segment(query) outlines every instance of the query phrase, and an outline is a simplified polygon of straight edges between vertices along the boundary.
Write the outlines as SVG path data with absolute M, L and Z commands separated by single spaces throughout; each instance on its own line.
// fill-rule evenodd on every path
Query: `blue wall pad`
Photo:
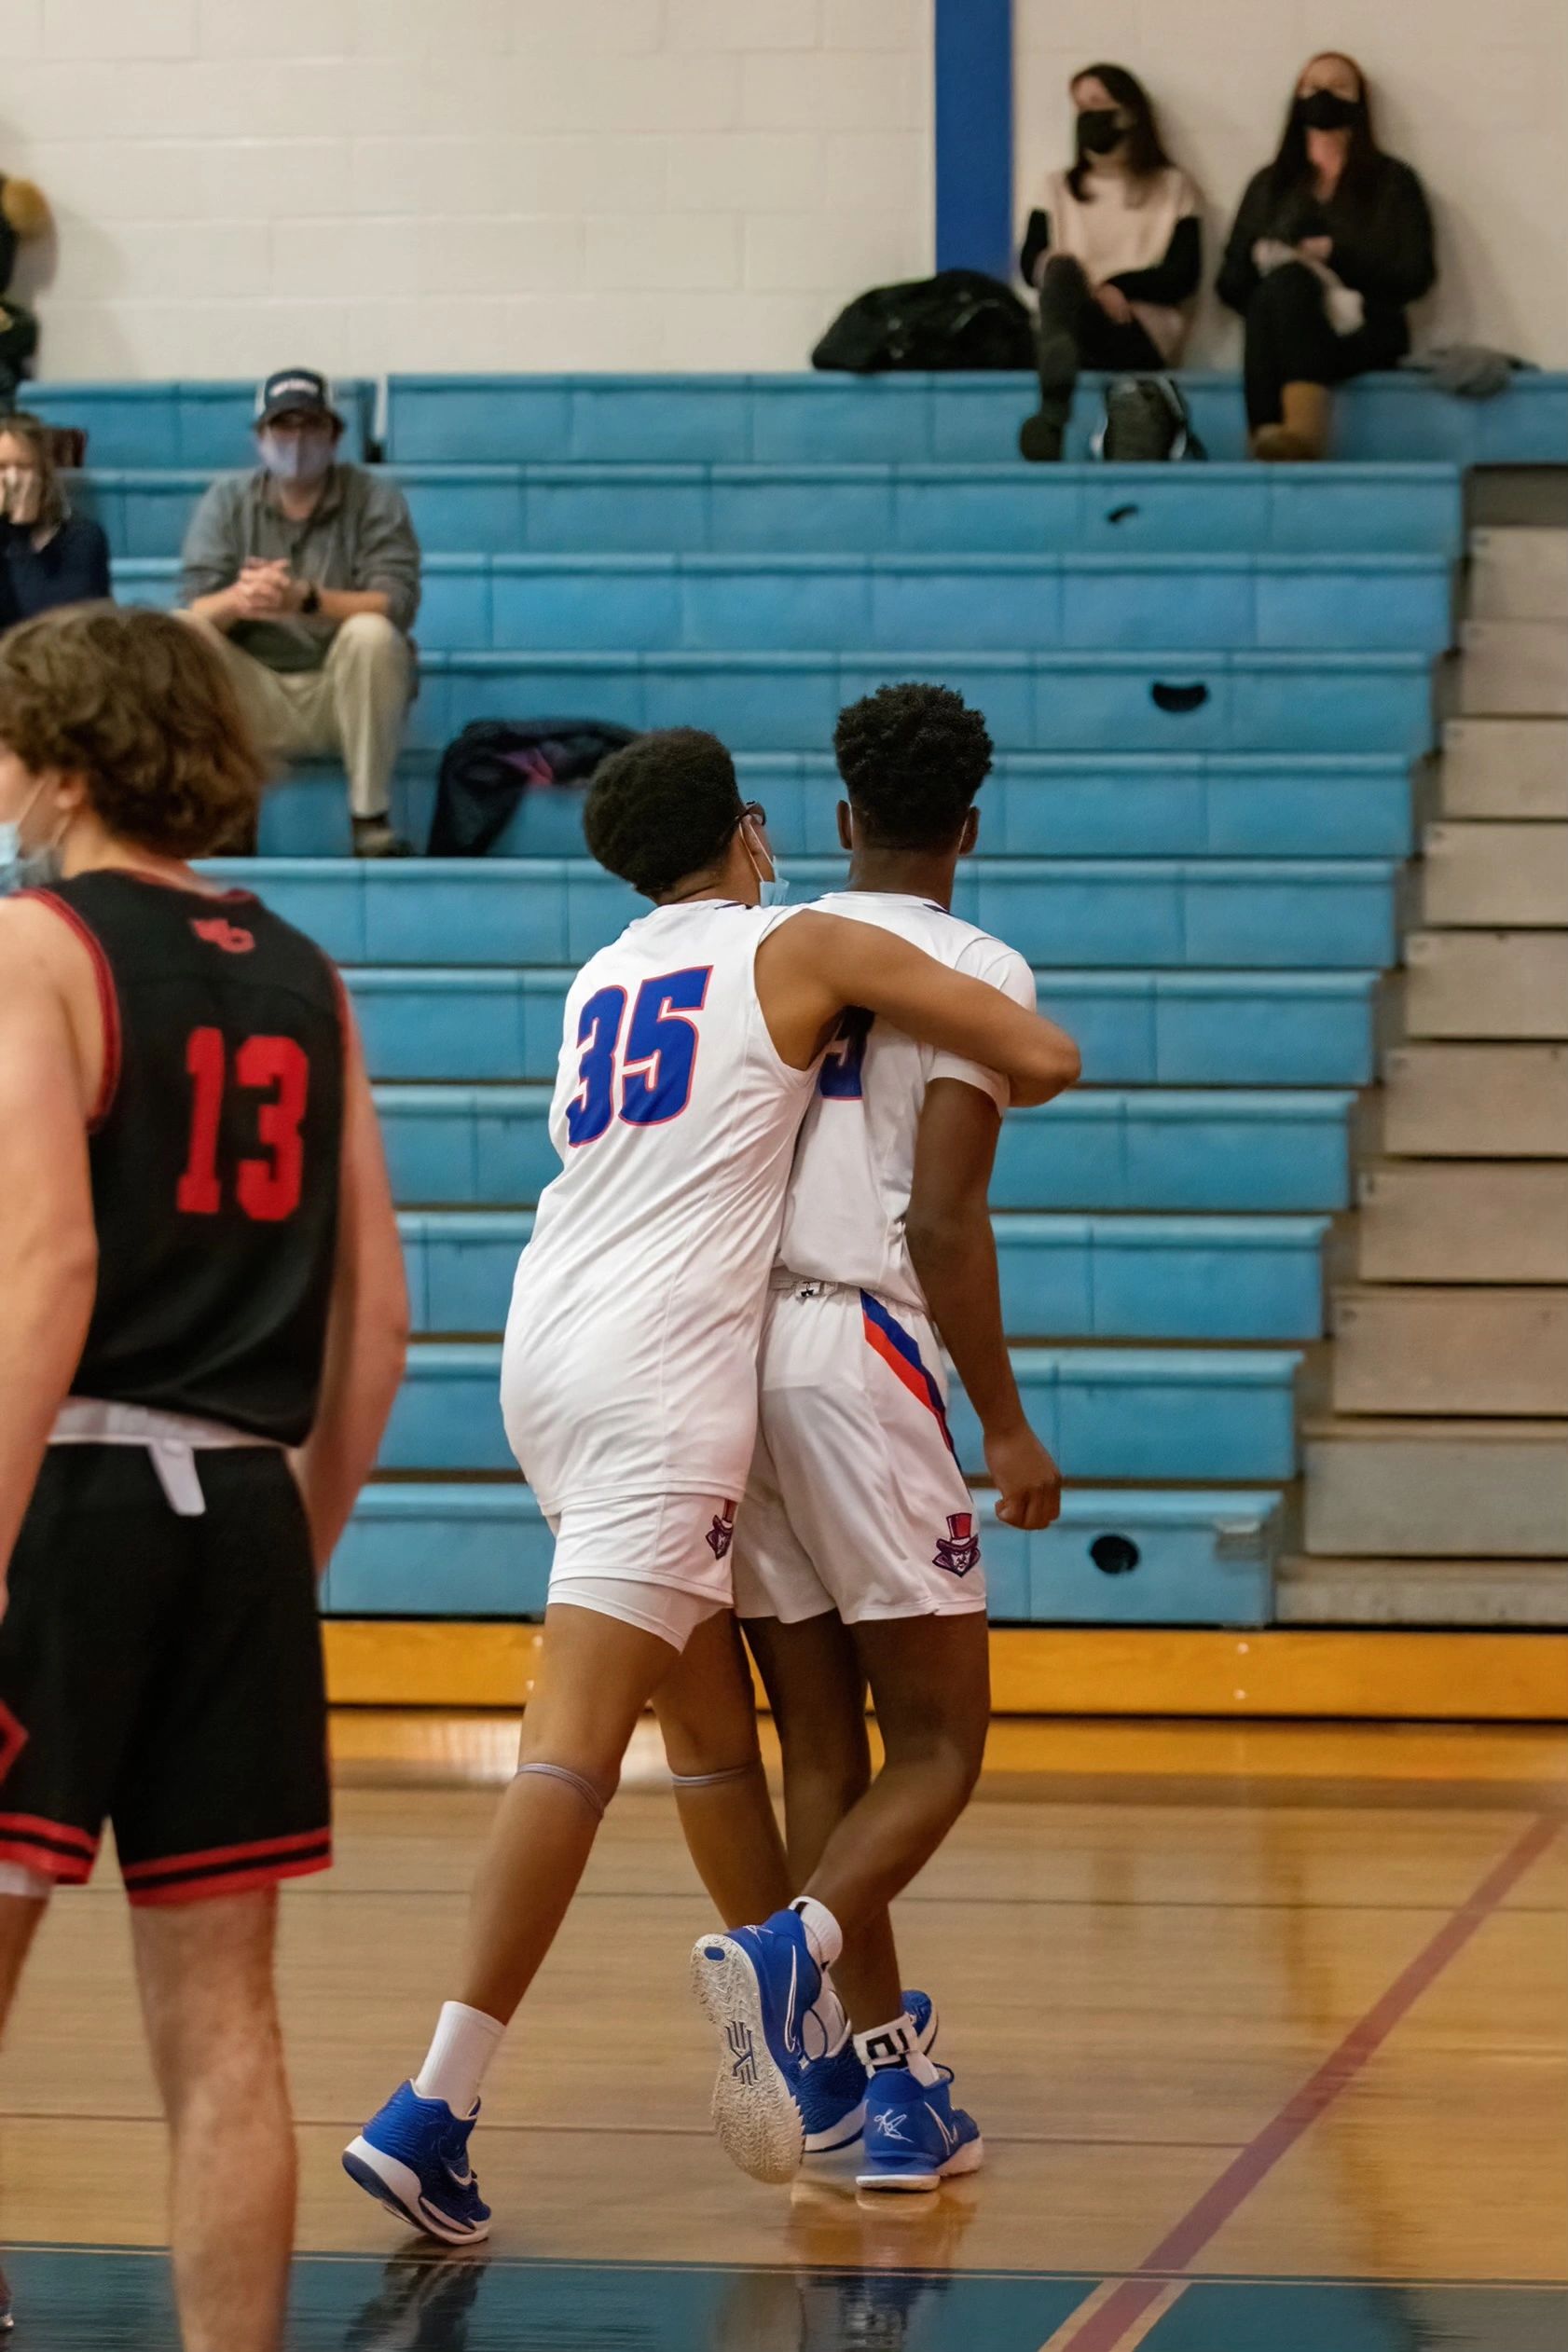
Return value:
M 978 1498 L 994 1619 L 1000 1623 L 1072 1622 L 1259 1625 L 1268 1620 L 1283 1529 L 1279 1497 L 1260 1490 L 1159 1492 L 1080 1489 L 1067 1492 L 1060 1521 L 1042 1536 L 1002 1528 L 991 1515 L 989 1497 Z M 520 1485 L 408 1484 L 376 1485 L 365 1492 L 323 1583 L 323 1605 L 331 1615 L 525 1618 L 543 1611 L 552 1545 L 532 1496 Z
M 1036 406 L 1037 388 L 1030 377 L 984 374 L 849 378 L 832 375 L 592 377 L 393 376 L 389 381 L 389 454 L 396 462 L 604 461 L 819 464 L 823 462 L 1016 463 L 1017 423 Z M 1523 373 L 1494 401 L 1472 402 L 1441 393 L 1418 372 L 1364 376 L 1336 393 L 1334 457 L 1341 462 L 1562 463 L 1568 459 L 1568 373 Z M 1179 378 L 1212 458 L 1224 461 L 1245 458 L 1245 416 L 1237 375 L 1194 372 Z M 1103 407 L 1105 378 L 1087 376 L 1080 382 L 1067 454 L 1081 459 Z
M 1461 556 L 1464 526 L 1461 473 L 1452 465 L 1319 466 L 1312 470 L 1238 465 L 1031 467 L 1011 464 L 618 465 L 426 465 L 390 469 L 404 488 L 425 554 L 956 555 L 1289 553 Z M 178 554 L 192 507 L 212 475 L 197 471 L 120 470 L 98 464 L 74 486 L 76 502 L 103 522 L 117 557 L 172 557 Z
M 1036 973 L 1041 1006 L 1068 1027 L 1080 1046 L 1088 1085 L 1199 1087 L 1348 1087 L 1369 1083 L 1374 1073 L 1373 1031 L 1380 974 L 1372 970 L 1140 972 L 1049 970 Z M 438 1074 L 492 1080 L 553 1080 L 557 1066 L 570 970 L 443 970 L 409 966 L 349 971 L 373 1073 L 383 1080 L 423 1080 Z
M 1013 0 L 933 0 L 935 245 L 937 268 L 981 269 L 1006 281 L 1011 274 L 1013 234 Z
M 1381 860 L 1246 861 L 975 860 L 960 870 L 955 911 L 1007 940 L 1031 960 L 1114 967 L 1388 967 L 1396 961 L 1396 864 Z M 355 867 L 337 860 L 215 861 L 208 870 L 241 887 L 254 887 L 276 912 L 313 936 L 337 961 L 351 964 L 579 964 L 617 935 L 640 908 L 631 890 L 586 861 L 413 861 Z M 806 863 L 798 871 L 797 894 L 806 899 L 839 878 Z
M 1005 1326 L 1014 1339 L 1175 1340 L 1288 1342 L 1318 1338 L 1325 1328 L 1321 1247 L 1329 1227 L 1325 1217 L 1011 1215 L 995 1219 Z M 401 1220 L 417 1328 L 437 1334 L 471 1335 L 493 1332 L 503 1320 L 518 1255 L 532 1229 L 530 1211 L 473 1210 L 454 1213 L 414 1212 Z

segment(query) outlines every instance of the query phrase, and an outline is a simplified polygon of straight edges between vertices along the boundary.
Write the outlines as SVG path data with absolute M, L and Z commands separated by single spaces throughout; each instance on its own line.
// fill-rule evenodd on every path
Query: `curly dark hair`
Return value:
M 706 871 L 720 860 L 744 812 L 732 756 L 718 737 L 694 727 L 649 732 L 605 760 L 596 772 L 585 804 L 584 829 L 587 847 L 598 863 L 650 899 L 660 899 L 681 881 Z
M 834 751 L 853 813 L 869 844 L 893 849 L 935 850 L 951 848 L 992 763 L 993 745 L 984 718 L 952 689 L 922 681 L 887 685 L 841 711 L 834 732 Z
M 175 860 L 202 856 L 235 837 L 254 817 L 265 777 L 263 763 L 220 657 L 192 626 L 161 612 L 103 603 L 59 608 L 11 629 L 0 642 L 0 741 L 34 775 L 52 769 L 82 777 L 89 805 L 110 832 L 127 843 Z

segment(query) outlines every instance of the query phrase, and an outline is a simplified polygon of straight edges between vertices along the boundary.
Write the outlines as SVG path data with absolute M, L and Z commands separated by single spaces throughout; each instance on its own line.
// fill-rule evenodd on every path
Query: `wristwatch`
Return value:
M 299 609 L 302 614 L 311 616 L 318 614 L 321 609 L 321 594 L 319 586 L 313 583 L 309 583 L 306 586 Z

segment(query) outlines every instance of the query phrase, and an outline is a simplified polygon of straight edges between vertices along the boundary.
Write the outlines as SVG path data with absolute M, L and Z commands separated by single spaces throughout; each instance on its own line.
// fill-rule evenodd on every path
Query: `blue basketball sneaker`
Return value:
M 798 2091 L 805 2126 L 805 2155 L 808 2158 L 838 2152 L 860 2139 L 864 2125 L 867 2074 L 846 2028 L 839 2045 L 818 2057 L 807 2059 Z M 928 2053 L 938 2035 L 938 2019 L 932 1997 L 919 1990 L 905 1990 L 902 1999 L 921 2052 Z
M 781 2184 L 795 2177 L 805 2152 L 807 2125 L 804 2098 L 805 2077 L 812 2061 L 807 2021 L 822 1992 L 822 1977 L 798 1914 L 785 1909 L 759 1926 L 715 1932 L 699 1939 L 692 1954 L 692 1988 L 720 2039 L 720 2065 L 713 2094 L 712 2119 L 720 2142 L 739 2168 L 758 2180 Z
M 867 2086 L 863 2167 L 856 2176 L 858 2189 L 911 2193 L 934 2190 L 942 2179 L 977 2170 L 983 2160 L 983 2145 L 976 2124 L 966 2111 L 951 2105 L 951 2070 L 943 2069 L 937 2083 L 923 2085 L 905 2067 L 882 2069 L 871 2077 Z
M 345 2150 L 342 2164 L 350 2178 L 393 2214 L 445 2245 L 476 2244 L 489 2235 L 490 2210 L 481 2200 L 469 2160 L 468 2142 L 480 2108 L 466 2119 L 457 2118 L 444 2101 L 420 2098 L 410 2083 L 404 2083 Z

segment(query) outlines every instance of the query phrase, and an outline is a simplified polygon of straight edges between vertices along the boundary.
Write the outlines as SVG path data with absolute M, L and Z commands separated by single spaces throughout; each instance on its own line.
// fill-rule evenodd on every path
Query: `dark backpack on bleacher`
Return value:
M 1091 444 L 1091 456 L 1108 462 L 1139 463 L 1206 460 L 1208 450 L 1194 430 L 1182 392 L 1169 375 L 1115 377 L 1106 387 L 1104 419 Z
M 811 353 L 814 369 L 864 373 L 897 371 L 1014 370 L 1030 368 L 1034 358 L 1033 334 L 1025 308 L 1009 286 L 981 271 L 949 268 L 929 279 L 871 290 L 854 300 L 837 317 Z
M 442 755 L 428 854 L 433 857 L 476 857 L 488 851 L 502 833 L 526 791 L 585 784 L 606 756 L 634 740 L 636 732 L 617 724 L 583 718 L 523 722 L 478 721 L 465 726 Z

